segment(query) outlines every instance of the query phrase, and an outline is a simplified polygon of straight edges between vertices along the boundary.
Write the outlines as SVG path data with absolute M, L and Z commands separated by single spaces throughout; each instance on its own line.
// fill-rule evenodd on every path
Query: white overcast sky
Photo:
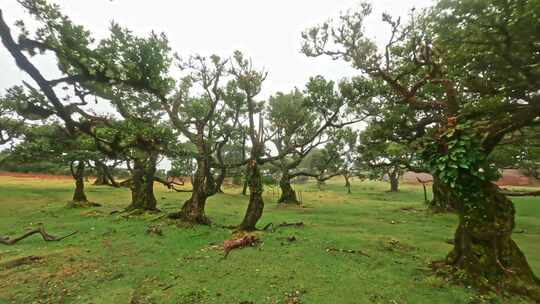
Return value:
M 338 15 L 340 11 L 356 7 L 361 1 L 353 0 L 213 0 L 182 0 L 178 1 L 166 0 L 49 0 L 60 5 L 64 13 L 71 17 L 74 22 L 83 25 L 93 33 L 95 38 L 101 38 L 107 35 L 109 24 L 113 20 L 130 29 L 139 35 L 146 35 L 152 30 L 166 33 L 170 41 L 172 49 L 182 55 L 197 53 L 208 55 L 214 53 L 224 57 L 228 56 L 238 48 L 251 58 L 257 67 L 264 67 L 269 73 L 261 98 L 278 91 L 288 91 L 295 87 L 302 88 L 310 76 L 322 75 L 335 80 L 355 74 L 346 63 L 320 58 L 308 58 L 300 53 L 301 39 L 300 35 L 303 30 Z M 380 16 L 383 11 L 395 16 L 406 16 L 412 7 L 419 8 L 432 4 L 433 0 L 373 0 L 374 13 L 366 25 L 371 37 L 377 37 L 378 41 L 387 36 L 387 27 L 382 24 Z M 0 45 L 0 91 L 16 84 L 27 77 L 14 65 L 12 57 Z M 16 19 L 29 19 L 16 0 L 0 0 L 0 7 L 8 24 L 12 26 Z M 40 60 L 41 67 L 49 72 L 55 71 L 52 61 Z

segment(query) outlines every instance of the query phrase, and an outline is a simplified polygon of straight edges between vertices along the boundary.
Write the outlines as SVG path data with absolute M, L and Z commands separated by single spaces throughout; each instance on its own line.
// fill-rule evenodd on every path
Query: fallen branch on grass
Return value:
M 269 230 L 273 232 L 278 228 L 283 227 L 288 227 L 292 226 L 299 227 L 303 227 L 305 223 L 301 222 L 297 222 L 291 223 L 283 222 L 283 223 L 276 225 L 275 225 L 272 223 L 267 224 L 262 230 L 265 231 Z
M 254 246 L 258 240 L 256 236 L 254 235 L 248 235 L 250 234 L 243 236 L 242 238 L 231 240 L 225 240 L 223 244 L 223 249 L 225 254 L 223 259 L 227 258 L 227 257 L 231 250 L 235 249 L 242 248 L 249 246 Z
M 41 223 L 37 228 L 30 230 L 24 234 L 18 237 L 12 238 L 8 236 L 0 236 L 0 244 L 9 245 L 13 245 L 19 241 L 24 239 L 34 234 L 38 234 L 39 233 L 42 237 L 44 241 L 60 241 L 77 233 L 79 231 L 75 231 L 65 236 L 59 237 L 54 236 L 49 234 L 45 231 L 44 227 Z
M 358 254 L 363 255 L 367 257 L 371 257 L 369 255 L 360 250 L 341 249 L 340 249 L 332 247 L 326 248 L 326 250 L 329 253 L 333 253 L 338 252 L 345 253 Z

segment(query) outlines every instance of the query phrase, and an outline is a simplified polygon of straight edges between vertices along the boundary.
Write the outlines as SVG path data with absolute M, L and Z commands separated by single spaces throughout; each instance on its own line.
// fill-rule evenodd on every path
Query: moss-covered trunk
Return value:
M 399 190 L 399 175 L 393 172 L 390 175 L 389 173 L 390 188 L 389 192 L 398 192 Z
M 213 183 L 213 180 L 208 180 L 210 175 L 209 171 L 208 160 L 201 156 L 197 161 L 197 169 L 195 174 L 192 179 L 193 191 L 191 196 L 184 204 L 178 216 L 172 215 L 172 217 L 178 217 L 187 222 L 197 224 L 203 224 L 205 225 L 210 224 L 210 220 L 205 216 L 205 207 L 206 201 L 209 195 L 209 183 Z
M 84 177 L 85 165 L 84 161 L 79 161 L 76 167 L 72 170 L 72 174 L 74 178 L 75 182 L 75 187 L 73 196 L 72 201 L 75 203 L 84 203 L 88 202 L 87 197 L 84 190 L 85 185 L 84 182 Z
M 133 163 L 132 174 L 132 181 L 130 186 L 132 195 L 132 200 L 130 205 L 125 210 L 133 210 L 137 209 L 144 210 L 153 211 L 157 210 L 157 201 L 155 197 L 153 189 L 157 157 L 155 156 L 151 156 L 147 159 L 135 159 Z
M 264 207 L 264 203 L 262 198 L 263 188 L 261 175 L 260 171 L 259 166 L 256 160 L 251 160 L 248 164 L 247 176 L 250 193 L 249 202 L 247 210 L 243 220 L 239 227 L 242 230 L 247 231 L 251 231 L 256 230 L 256 225 L 258 221 L 262 215 Z
M 440 180 L 437 176 L 434 176 L 432 186 L 433 198 L 428 204 L 429 209 L 436 212 L 451 212 L 457 210 L 456 203 L 457 199 L 453 195 L 449 188 L 443 183 Z
M 480 182 L 481 188 L 478 190 L 482 198 L 474 202 L 458 202 L 459 216 L 459 225 L 455 233 L 454 248 L 447 257 L 446 263 L 453 266 L 467 274 L 470 284 L 483 288 L 493 290 L 506 290 L 519 293 L 540 301 L 540 282 L 533 273 L 523 253 L 512 239 L 511 235 L 515 225 L 514 220 L 515 212 L 513 203 L 501 193 L 496 185 L 490 182 Z
M 291 178 L 287 171 L 285 169 L 282 173 L 281 180 L 280 178 L 279 185 L 281 190 L 281 194 L 278 203 L 287 203 L 298 204 L 299 202 L 297 198 L 296 193 L 292 187 L 291 184 Z

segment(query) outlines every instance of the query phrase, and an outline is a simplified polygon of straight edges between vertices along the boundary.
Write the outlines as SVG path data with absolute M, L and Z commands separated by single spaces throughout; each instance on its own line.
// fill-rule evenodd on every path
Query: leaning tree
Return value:
M 246 165 L 246 177 L 248 186 L 250 193 L 248 206 L 244 218 L 239 227 L 243 231 L 251 231 L 256 229 L 256 224 L 262 215 L 264 207 L 264 202 L 262 196 L 263 190 L 262 177 L 259 167 L 273 158 L 265 158 L 267 137 L 265 136 L 263 119 L 261 106 L 255 99 L 262 89 L 262 85 L 267 76 L 267 72 L 255 70 L 250 59 L 245 58 L 241 52 L 236 51 L 232 59 L 230 71 L 234 78 L 234 82 L 231 83 L 241 95 L 246 106 L 247 110 L 244 115 L 247 121 L 246 132 L 251 144 L 249 154 L 249 158 L 245 161 Z M 256 121 L 258 115 L 258 124 Z M 280 158 L 285 155 L 279 155 Z
M 153 33 L 147 38 L 140 38 L 115 23 L 111 25 L 109 36 L 96 43 L 87 29 L 73 23 L 70 18 L 62 14 L 58 6 L 49 4 L 45 1 L 20 0 L 20 3 L 37 22 L 33 33 L 28 29 L 23 21 L 16 22 L 20 34 L 16 42 L 0 10 L 0 36 L 5 47 L 15 60 L 18 67 L 30 76 L 36 85 L 28 83 L 18 91 L 19 111 L 23 116 L 45 118 L 54 116 L 60 118 L 71 135 L 81 131 L 92 138 L 100 151 L 115 158 L 130 158 L 134 177 L 132 185 L 133 200 L 129 208 L 155 210 L 155 199 L 150 192 L 152 185 L 156 159 L 168 140 L 172 138 L 168 129 L 157 124 L 161 119 L 153 114 L 159 104 L 156 96 L 163 96 L 172 89 L 174 81 L 167 75 L 171 59 L 166 36 Z M 48 80 L 30 58 L 40 54 L 51 54 L 57 60 L 59 78 Z M 91 96 L 97 104 L 109 102 L 115 112 L 107 114 L 93 111 L 90 101 Z
M 383 81 L 389 91 L 399 97 L 393 102 L 407 105 L 419 115 L 431 116 L 440 115 L 440 119 L 425 127 L 426 133 L 422 147 L 424 161 L 430 165 L 433 175 L 439 177 L 446 190 L 457 198 L 459 225 L 455 233 L 454 248 L 443 262 L 434 264 L 437 268 L 467 278 L 469 283 L 484 288 L 516 292 L 540 301 L 539 280 L 533 273 L 525 257 L 511 236 L 515 223 L 515 210 L 512 203 L 493 182 L 497 177 L 497 170 L 486 159 L 508 133 L 539 123 L 540 113 L 540 69 L 539 62 L 540 50 L 535 42 L 540 39 L 538 2 L 532 1 L 440 0 L 432 10 L 414 17 L 405 25 L 385 14 L 382 19 L 390 25 L 391 37 L 388 44 L 381 50 L 365 34 L 363 21 L 371 12 L 371 7 L 364 3 L 360 10 L 343 14 L 336 25 L 325 24 L 311 29 L 304 33 L 304 52 L 310 56 L 328 55 L 348 61 L 367 78 Z

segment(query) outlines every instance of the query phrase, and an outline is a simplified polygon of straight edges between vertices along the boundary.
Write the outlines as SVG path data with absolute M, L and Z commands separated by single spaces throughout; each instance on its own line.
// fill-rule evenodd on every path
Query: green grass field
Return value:
M 31 264 L 0 271 L 0 303 L 307 303 L 529 303 L 519 298 L 481 297 L 470 288 L 450 284 L 429 272 L 428 263 L 444 257 L 451 247 L 446 241 L 452 237 L 458 219 L 452 214 L 431 214 L 424 211 L 421 187 L 403 185 L 399 193 L 386 193 L 388 184 L 372 182 L 354 182 L 352 195 L 347 195 L 341 179 L 332 181 L 322 193 L 312 183 L 295 187 L 302 191 L 303 207 L 280 207 L 276 205 L 277 195 L 270 187 L 265 192 L 265 213 L 259 223 L 260 228 L 268 223 L 303 222 L 305 227 L 282 227 L 273 232 L 257 232 L 262 242 L 257 246 L 232 251 L 227 259 L 223 259 L 223 252 L 212 247 L 232 237 L 231 231 L 218 226 L 239 224 L 247 204 L 247 198 L 240 195 L 240 189 L 228 188 L 225 193 L 209 198 L 207 212 L 216 227 L 188 227 L 164 220 L 151 221 L 156 215 L 127 218 L 109 212 L 127 206 L 130 196 L 128 189 L 88 186 L 87 193 L 90 199 L 104 206 L 91 209 L 66 209 L 65 205 L 72 195 L 72 183 L 68 180 L 44 180 L 0 177 L 0 235 L 18 236 L 28 227 L 43 223 L 48 232 L 55 235 L 63 235 L 78 229 L 77 234 L 60 242 L 43 242 L 37 234 L 12 246 L 0 246 L 0 263 L 28 255 L 42 256 L 42 260 Z M 517 225 L 514 237 L 525 253 L 535 272 L 540 275 L 540 202 L 538 198 L 514 199 L 517 211 Z M 188 196 L 155 186 L 160 209 L 166 211 L 177 210 Z M 151 225 L 161 227 L 163 236 L 145 233 Z M 328 248 L 360 250 L 367 255 L 328 250 Z M 287 241 L 289 236 L 295 236 L 296 241 Z

